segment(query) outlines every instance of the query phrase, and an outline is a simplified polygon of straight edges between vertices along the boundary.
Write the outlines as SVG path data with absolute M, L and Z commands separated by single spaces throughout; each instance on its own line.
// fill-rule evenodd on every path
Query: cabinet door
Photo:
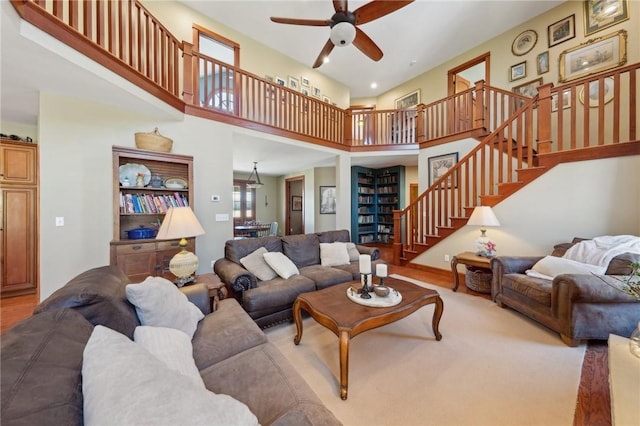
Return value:
M 120 245 L 115 247 L 115 260 L 116 264 L 128 277 L 133 282 L 141 282 L 149 276 L 156 276 L 156 268 L 155 243 L 134 243 L 132 244 Z
M 11 188 L 2 190 L 1 204 L 2 219 L 2 241 L 0 254 L 1 264 L 1 275 L 0 292 L 2 297 L 36 293 L 37 287 L 37 274 L 36 267 L 37 245 L 36 213 L 37 192 L 36 188 Z
M 0 167 L 0 183 L 12 183 L 26 185 L 36 185 L 37 181 L 37 173 L 36 169 L 37 165 L 35 147 L 31 146 L 26 146 L 12 145 L 4 142 L 0 147 L 1 158 Z

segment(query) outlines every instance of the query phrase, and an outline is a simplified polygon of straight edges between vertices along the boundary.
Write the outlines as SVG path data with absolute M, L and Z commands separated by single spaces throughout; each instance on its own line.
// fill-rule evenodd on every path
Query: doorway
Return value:
M 304 234 L 304 208 L 305 204 L 304 189 L 304 176 L 299 176 L 297 177 L 289 178 L 285 179 L 285 194 L 286 198 L 285 207 L 285 235 L 297 235 Z
M 448 71 L 448 97 L 465 91 L 474 87 L 477 81 L 484 80 L 486 85 L 490 84 L 490 52 L 485 53 L 462 64 Z M 449 107 L 451 120 L 449 120 L 450 131 L 455 132 L 469 130 L 475 127 L 476 114 L 475 107 L 476 100 L 473 98 L 469 101 L 465 98 L 456 97 Z

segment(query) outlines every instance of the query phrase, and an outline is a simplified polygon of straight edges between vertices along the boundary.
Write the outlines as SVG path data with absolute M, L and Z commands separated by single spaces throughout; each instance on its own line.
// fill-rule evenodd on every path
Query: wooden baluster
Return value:
M 190 42 L 182 41 L 183 59 L 183 68 L 184 72 L 183 77 L 183 87 L 182 96 L 185 103 L 190 105 L 194 105 L 194 98 L 193 100 L 195 75 L 197 71 L 197 67 L 193 68 L 193 46 Z
M 637 96 L 630 96 L 629 113 L 629 138 L 626 140 L 632 141 L 636 140 L 637 122 L 637 117 L 636 113 L 637 107 Z M 629 94 L 638 94 L 636 75 L 637 76 L 638 69 L 634 69 L 629 71 Z
M 551 152 L 551 146 L 552 142 L 551 137 L 551 90 L 553 86 L 552 82 L 538 87 L 538 109 L 537 113 L 538 125 L 538 143 L 537 145 L 538 153 L 546 153 Z M 562 108 L 561 109 L 562 98 L 558 98 L 558 103 L 559 107 L 558 114 L 561 114 Z

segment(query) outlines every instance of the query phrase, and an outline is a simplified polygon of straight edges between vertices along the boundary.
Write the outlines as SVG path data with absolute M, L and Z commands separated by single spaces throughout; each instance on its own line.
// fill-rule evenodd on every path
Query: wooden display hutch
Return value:
M 2 298 L 32 294 L 37 294 L 38 288 L 38 235 L 39 207 L 38 148 L 38 144 L 16 141 L 0 138 L 0 185 L 2 216 L 0 259 L 0 294 Z
M 353 242 L 358 244 L 375 243 L 393 243 L 393 210 L 404 208 L 404 191 L 405 171 L 403 166 L 398 166 L 380 169 L 376 169 L 354 166 L 352 170 L 352 225 L 351 230 Z
M 169 206 L 181 202 L 193 208 L 193 157 L 183 155 L 113 146 L 112 150 L 113 156 L 113 240 L 110 245 L 110 261 L 112 265 L 117 265 L 129 278 L 132 282 L 139 282 L 150 276 L 161 276 L 173 281 L 176 277 L 169 271 L 169 261 L 179 250 L 179 240 L 129 239 L 127 231 L 141 227 L 152 228 L 161 223 Z M 142 187 L 136 186 L 136 182 L 130 182 L 127 188 L 120 183 L 120 167 L 126 164 L 137 164 L 146 167 L 152 175 L 160 175 L 165 180 L 169 178 L 179 178 L 187 182 L 187 187 L 182 189 L 171 189 L 163 186 L 156 188 L 152 187 L 148 184 Z M 195 238 L 189 238 L 187 250 L 195 253 Z

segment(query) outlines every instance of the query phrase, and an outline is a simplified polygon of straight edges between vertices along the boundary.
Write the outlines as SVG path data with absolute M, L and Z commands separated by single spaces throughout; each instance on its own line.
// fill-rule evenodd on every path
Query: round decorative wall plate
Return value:
M 517 56 L 522 56 L 531 51 L 537 42 L 538 36 L 535 30 L 526 30 L 518 35 L 514 40 L 512 46 L 512 53 Z

